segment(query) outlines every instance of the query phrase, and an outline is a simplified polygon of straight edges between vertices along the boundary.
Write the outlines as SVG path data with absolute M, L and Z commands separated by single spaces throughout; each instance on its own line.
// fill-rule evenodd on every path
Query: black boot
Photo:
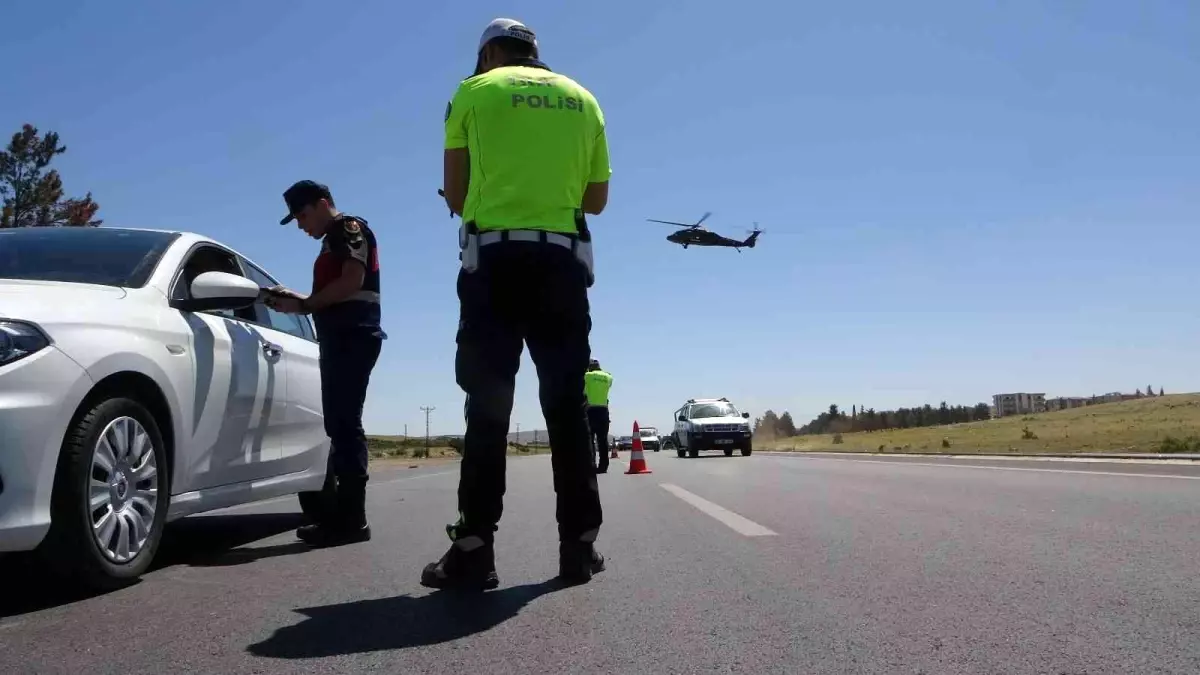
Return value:
M 365 493 L 366 479 L 347 479 L 341 478 L 338 482 L 334 512 L 330 516 L 320 523 L 300 527 L 296 533 L 298 538 L 315 547 L 334 546 L 367 541 L 371 539 L 371 530 L 366 521 L 365 508 Z
M 493 543 L 478 536 L 470 535 L 453 541 L 452 545 L 439 561 L 427 564 L 422 572 L 421 585 L 438 589 L 452 588 L 481 591 L 495 588 L 500 584 L 495 569 L 494 549 Z
M 560 542 L 559 559 L 559 578 L 567 583 L 576 584 L 586 583 L 591 580 L 592 576 L 606 569 L 605 558 L 597 551 L 591 542 Z

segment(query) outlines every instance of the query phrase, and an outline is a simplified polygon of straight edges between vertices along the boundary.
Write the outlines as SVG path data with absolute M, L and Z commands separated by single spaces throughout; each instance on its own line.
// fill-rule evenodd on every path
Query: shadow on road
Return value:
M 240 565 L 267 558 L 304 552 L 309 548 L 299 541 L 264 547 L 239 548 L 248 544 L 293 530 L 307 521 L 301 513 L 253 513 L 255 514 L 197 515 L 182 519 L 167 529 L 152 570 L 181 565 L 201 567 Z
M 272 637 L 246 648 L 249 653 L 262 657 L 286 659 L 304 659 L 366 653 L 440 644 L 487 631 L 516 616 L 524 606 L 541 596 L 565 587 L 561 581 L 550 581 L 490 591 L 481 594 L 451 591 L 439 591 L 418 597 L 404 596 L 301 609 L 296 611 L 308 617 L 299 624 L 279 629 Z
M 309 548 L 300 542 L 254 548 L 239 548 L 248 544 L 292 530 L 305 522 L 300 513 L 257 513 L 253 514 L 199 515 L 182 519 L 168 526 L 154 562 L 146 575 L 174 566 L 224 566 L 246 564 L 260 559 L 303 552 Z M 0 578 L 6 591 L 0 593 L 0 619 L 66 605 L 103 595 L 74 588 L 50 572 L 36 556 L 25 554 L 0 559 Z

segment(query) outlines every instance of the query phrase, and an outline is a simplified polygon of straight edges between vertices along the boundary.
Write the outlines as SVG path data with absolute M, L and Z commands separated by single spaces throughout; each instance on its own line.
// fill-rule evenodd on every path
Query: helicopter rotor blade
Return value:
M 653 222 L 657 223 L 666 224 L 679 227 L 694 227 L 694 225 L 683 223 L 678 222 L 661 220 L 651 219 L 647 219 L 648 222 Z
M 695 226 L 698 227 L 710 216 L 713 214 L 711 212 L 707 212 L 696 222 Z

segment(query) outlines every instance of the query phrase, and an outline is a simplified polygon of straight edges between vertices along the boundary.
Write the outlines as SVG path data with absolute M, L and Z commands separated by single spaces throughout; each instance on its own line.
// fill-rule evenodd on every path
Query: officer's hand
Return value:
M 298 298 L 291 296 L 276 295 L 269 298 L 265 304 L 269 307 L 280 312 L 290 314 L 297 314 L 302 312 L 302 307 Z
M 292 290 L 282 285 L 278 285 L 267 289 L 269 294 L 279 297 L 286 297 L 298 299 L 304 297 Z

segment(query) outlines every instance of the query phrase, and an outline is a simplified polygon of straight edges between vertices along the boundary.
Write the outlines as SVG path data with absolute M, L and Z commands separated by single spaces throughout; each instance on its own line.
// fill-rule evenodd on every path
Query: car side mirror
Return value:
M 685 421 L 685 417 L 683 414 L 679 414 L 676 420 L 681 422 Z
M 750 414 L 747 412 L 743 412 L 742 415 L 743 418 L 748 419 L 750 418 Z
M 224 272 L 213 271 L 200 274 L 191 282 L 189 299 L 172 301 L 170 306 L 184 311 L 193 312 L 211 310 L 237 310 L 253 305 L 258 299 L 262 290 L 256 283 L 244 277 Z

